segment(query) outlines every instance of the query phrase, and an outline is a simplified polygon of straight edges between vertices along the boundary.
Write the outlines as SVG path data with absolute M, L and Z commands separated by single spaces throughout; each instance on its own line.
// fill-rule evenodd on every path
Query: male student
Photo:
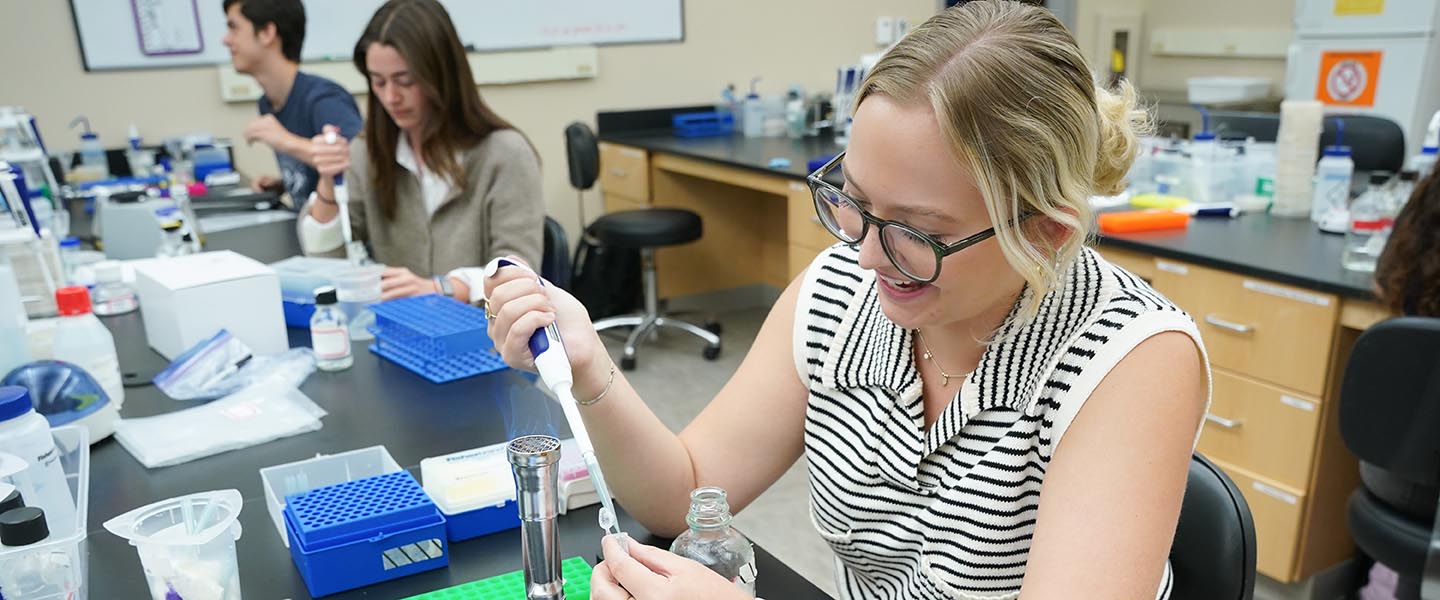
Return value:
M 263 176 L 254 181 L 256 189 L 278 189 L 288 193 L 295 208 L 303 204 L 315 188 L 318 175 L 313 166 L 312 139 L 328 124 L 336 125 L 346 138 L 353 138 L 361 130 L 363 122 L 356 103 L 350 93 L 332 81 L 298 71 L 306 24 L 304 8 L 300 0 L 223 0 L 227 30 L 223 42 L 230 52 L 233 66 L 238 72 L 253 76 L 264 91 L 258 102 L 260 116 L 251 121 L 243 131 L 247 142 L 261 141 L 275 150 L 282 178 Z

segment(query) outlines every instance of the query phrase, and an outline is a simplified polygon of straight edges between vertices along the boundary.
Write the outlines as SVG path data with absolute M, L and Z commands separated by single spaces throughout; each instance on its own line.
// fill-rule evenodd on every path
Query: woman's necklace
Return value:
M 943 379 L 941 387 L 948 386 L 952 376 L 944 371 L 944 370 L 935 360 L 931 351 L 920 330 L 916 328 L 915 332 L 917 337 L 921 343 L 923 348 L 922 357 L 927 361 L 931 362 L 940 373 Z

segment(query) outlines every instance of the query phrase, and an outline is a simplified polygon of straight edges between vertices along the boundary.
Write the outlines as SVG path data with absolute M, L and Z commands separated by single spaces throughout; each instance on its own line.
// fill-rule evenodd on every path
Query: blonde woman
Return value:
M 1097 88 L 1072 36 L 1048 11 L 1019 3 L 977 0 L 943 12 L 914 30 L 881 60 L 862 87 L 848 153 L 810 177 L 820 218 L 843 243 L 824 251 L 776 303 L 738 372 L 698 417 L 678 435 L 666 429 L 610 361 L 581 304 L 518 269 L 504 269 L 484 283 L 496 318 L 490 331 L 510 365 L 532 366 L 525 340 L 533 329 L 558 320 L 577 376 L 575 395 L 590 404 L 582 410 L 620 502 L 644 527 L 663 535 L 684 530 L 688 491 L 703 484 L 724 487 L 737 510 L 750 503 L 803 455 L 809 464 L 812 525 L 836 552 L 838 588 L 844 598 L 1165 598 L 1172 584 L 1167 557 L 1179 513 L 1189 460 L 1209 395 L 1208 366 L 1194 322 L 1173 304 L 1084 245 L 1092 223 L 1086 197 L 1117 192 L 1136 149 L 1136 128 L 1146 121 L 1125 84 L 1115 94 Z M 606 539 L 604 562 L 594 570 L 592 597 L 599 599 L 741 598 L 744 594 L 696 564 L 634 543 L 628 556 Z M 845 184 L 837 189 L 819 177 L 842 165 Z

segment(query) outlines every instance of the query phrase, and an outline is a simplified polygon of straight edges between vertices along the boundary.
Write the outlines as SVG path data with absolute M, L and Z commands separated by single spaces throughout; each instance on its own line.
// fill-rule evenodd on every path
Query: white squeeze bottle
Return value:
M 123 403 L 124 389 L 113 336 L 92 312 L 89 292 L 85 286 L 68 286 L 55 291 L 57 306 L 60 316 L 56 329 L 53 353 L 55 359 L 71 363 L 86 371 L 97 382 L 112 404 L 118 408 Z
M 60 453 L 54 443 L 47 420 L 34 410 L 28 390 L 23 386 L 0 387 L 0 452 L 12 454 L 30 464 L 19 476 L 29 483 L 32 489 L 23 491 L 26 504 L 44 509 L 51 531 L 68 534 L 76 528 L 76 504 L 68 486 L 60 459 Z

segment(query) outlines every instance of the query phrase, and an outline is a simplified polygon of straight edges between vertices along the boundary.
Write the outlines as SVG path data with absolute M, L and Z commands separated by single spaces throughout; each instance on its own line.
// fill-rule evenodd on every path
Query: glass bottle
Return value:
M 353 363 L 346 317 L 337 307 L 336 289 L 332 286 L 325 286 L 315 290 L 315 311 L 310 322 L 312 346 L 317 358 L 317 368 L 324 371 L 339 371 L 349 368 Z
M 138 309 L 138 300 L 135 291 L 123 281 L 123 267 L 119 261 L 107 260 L 96 264 L 94 268 L 96 284 L 91 292 L 93 313 L 100 316 L 110 316 L 128 313 Z
M 1374 272 L 1379 258 L 1387 242 L 1389 230 L 1393 221 L 1392 203 L 1384 187 L 1390 178 L 1388 173 L 1377 172 L 1371 174 L 1368 188 L 1349 208 L 1349 222 L 1342 259 L 1342 266 L 1347 270 L 1359 272 Z
M 694 560 L 725 577 L 750 594 L 755 593 L 756 567 L 753 546 L 747 539 L 730 525 L 732 519 L 725 491 L 718 487 L 700 487 L 691 492 L 691 504 L 686 520 L 691 528 L 676 538 L 670 549 L 672 553 Z

